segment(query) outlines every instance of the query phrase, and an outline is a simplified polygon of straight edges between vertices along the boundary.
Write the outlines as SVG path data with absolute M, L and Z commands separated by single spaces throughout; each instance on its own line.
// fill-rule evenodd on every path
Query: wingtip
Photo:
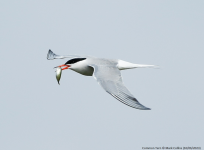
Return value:
M 142 106 L 137 109 L 144 110 L 150 110 L 152 109 L 144 106 L 145 105 L 139 104 Z
M 56 53 L 55 55 L 51 49 L 49 49 L 47 55 L 47 59 L 50 60 L 55 59 Z
M 137 109 L 144 110 L 151 110 L 151 108 L 149 108 L 143 105 L 138 102 L 140 105 Z
M 51 49 L 50 50 L 49 48 L 48 53 L 52 52 L 53 53 Z
M 144 108 L 139 108 L 137 109 L 144 110 L 151 110 L 151 108 L 143 107 Z
M 50 53 L 52 53 L 51 49 L 49 49 L 47 54 L 47 58 L 49 61 Z

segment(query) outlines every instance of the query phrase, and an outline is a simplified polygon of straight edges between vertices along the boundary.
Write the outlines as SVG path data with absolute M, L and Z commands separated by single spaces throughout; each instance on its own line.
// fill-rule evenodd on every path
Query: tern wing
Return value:
M 54 53 L 49 49 L 47 56 L 48 61 L 49 60 L 58 59 L 71 58 L 80 58 L 85 56 L 73 55 L 58 55 Z
M 94 75 L 94 77 L 107 93 L 108 93 L 121 102 L 129 106 L 137 109 L 146 110 L 150 110 L 150 108 L 148 108 L 139 103 L 139 102 L 130 92 L 124 85 L 122 81 L 122 79 L 120 71 L 116 66 L 105 66 L 95 65 L 91 65 L 94 69 L 93 77 Z

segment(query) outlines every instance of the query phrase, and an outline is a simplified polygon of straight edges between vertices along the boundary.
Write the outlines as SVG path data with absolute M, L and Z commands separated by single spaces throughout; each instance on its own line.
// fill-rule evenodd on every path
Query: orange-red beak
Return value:
M 71 66 L 69 65 L 67 65 L 63 64 L 64 65 L 61 65 L 54 68 L 61 67 L 62 69 L 63 70 L 67 69 Z M 65 68 L 62 68 L 63 67 Z

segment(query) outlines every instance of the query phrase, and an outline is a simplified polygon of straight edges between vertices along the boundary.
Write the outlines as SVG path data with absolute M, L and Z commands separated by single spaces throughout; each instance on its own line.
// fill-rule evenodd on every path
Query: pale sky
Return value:
M 100 1 L 47 1 L 27 1 L 23 0 L 15 1 L 0 1 L 0 41 L 1 57 L 0 61 L 2 69 L 1 75 L 0 126 L 0 150 L 7 150 L 97 150 L 139 150 L 143 147 L 160 147 L 164 146 L 175 147 L 192 146 L 204 148 L 203 140 L 204 130 L 204 113 L 203 70 L 204 58 L 204 0 L 193 1 L 185 0 L 171 0 L 165 1 L 161 0 L 137 1 L 130 0 L 126 1 L 116 0 L 110 1 L 106 0 Z M 138 110 L 127 106 L 118 101 L 104 91 L 92 77 L 86 77 L 70 70 L 62 71 L 61 86 L 57 84 L 53 67 L 64 63 L 69 59 L 51 60 L 47 61 L 46 56 L 49 49 L 60 55 L 82 54 L 105 58 L 120 59 L 133 63 L 158 65 L 162 69 L 134 69 L 122 71 L 124 83 L 134 96 L 144 105 L 153 110 L 147 111 Z

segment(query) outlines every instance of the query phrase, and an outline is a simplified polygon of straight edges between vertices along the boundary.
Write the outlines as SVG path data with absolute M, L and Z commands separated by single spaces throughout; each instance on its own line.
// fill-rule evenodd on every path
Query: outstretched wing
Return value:
M 48 61 L 49 60 L 58 59 L 71 58 L 80 58 L 85 56 L 73 55 L 58 55 L 54 53 L 49 49 L 47 56 Z
M 139 103 L 138 101 L 130 92 L 124 85 L 122 81 L 121 73 L 120 73 L 119 69 L 114 66 L 91 65 L 94 69 L 93 77 L 94 75 L 94 77 L 107 93 L 108 93 L 121 102 L 129 106 L 137 109 L 146 110 L 150 110 L 150 108 L 148 108 Z

